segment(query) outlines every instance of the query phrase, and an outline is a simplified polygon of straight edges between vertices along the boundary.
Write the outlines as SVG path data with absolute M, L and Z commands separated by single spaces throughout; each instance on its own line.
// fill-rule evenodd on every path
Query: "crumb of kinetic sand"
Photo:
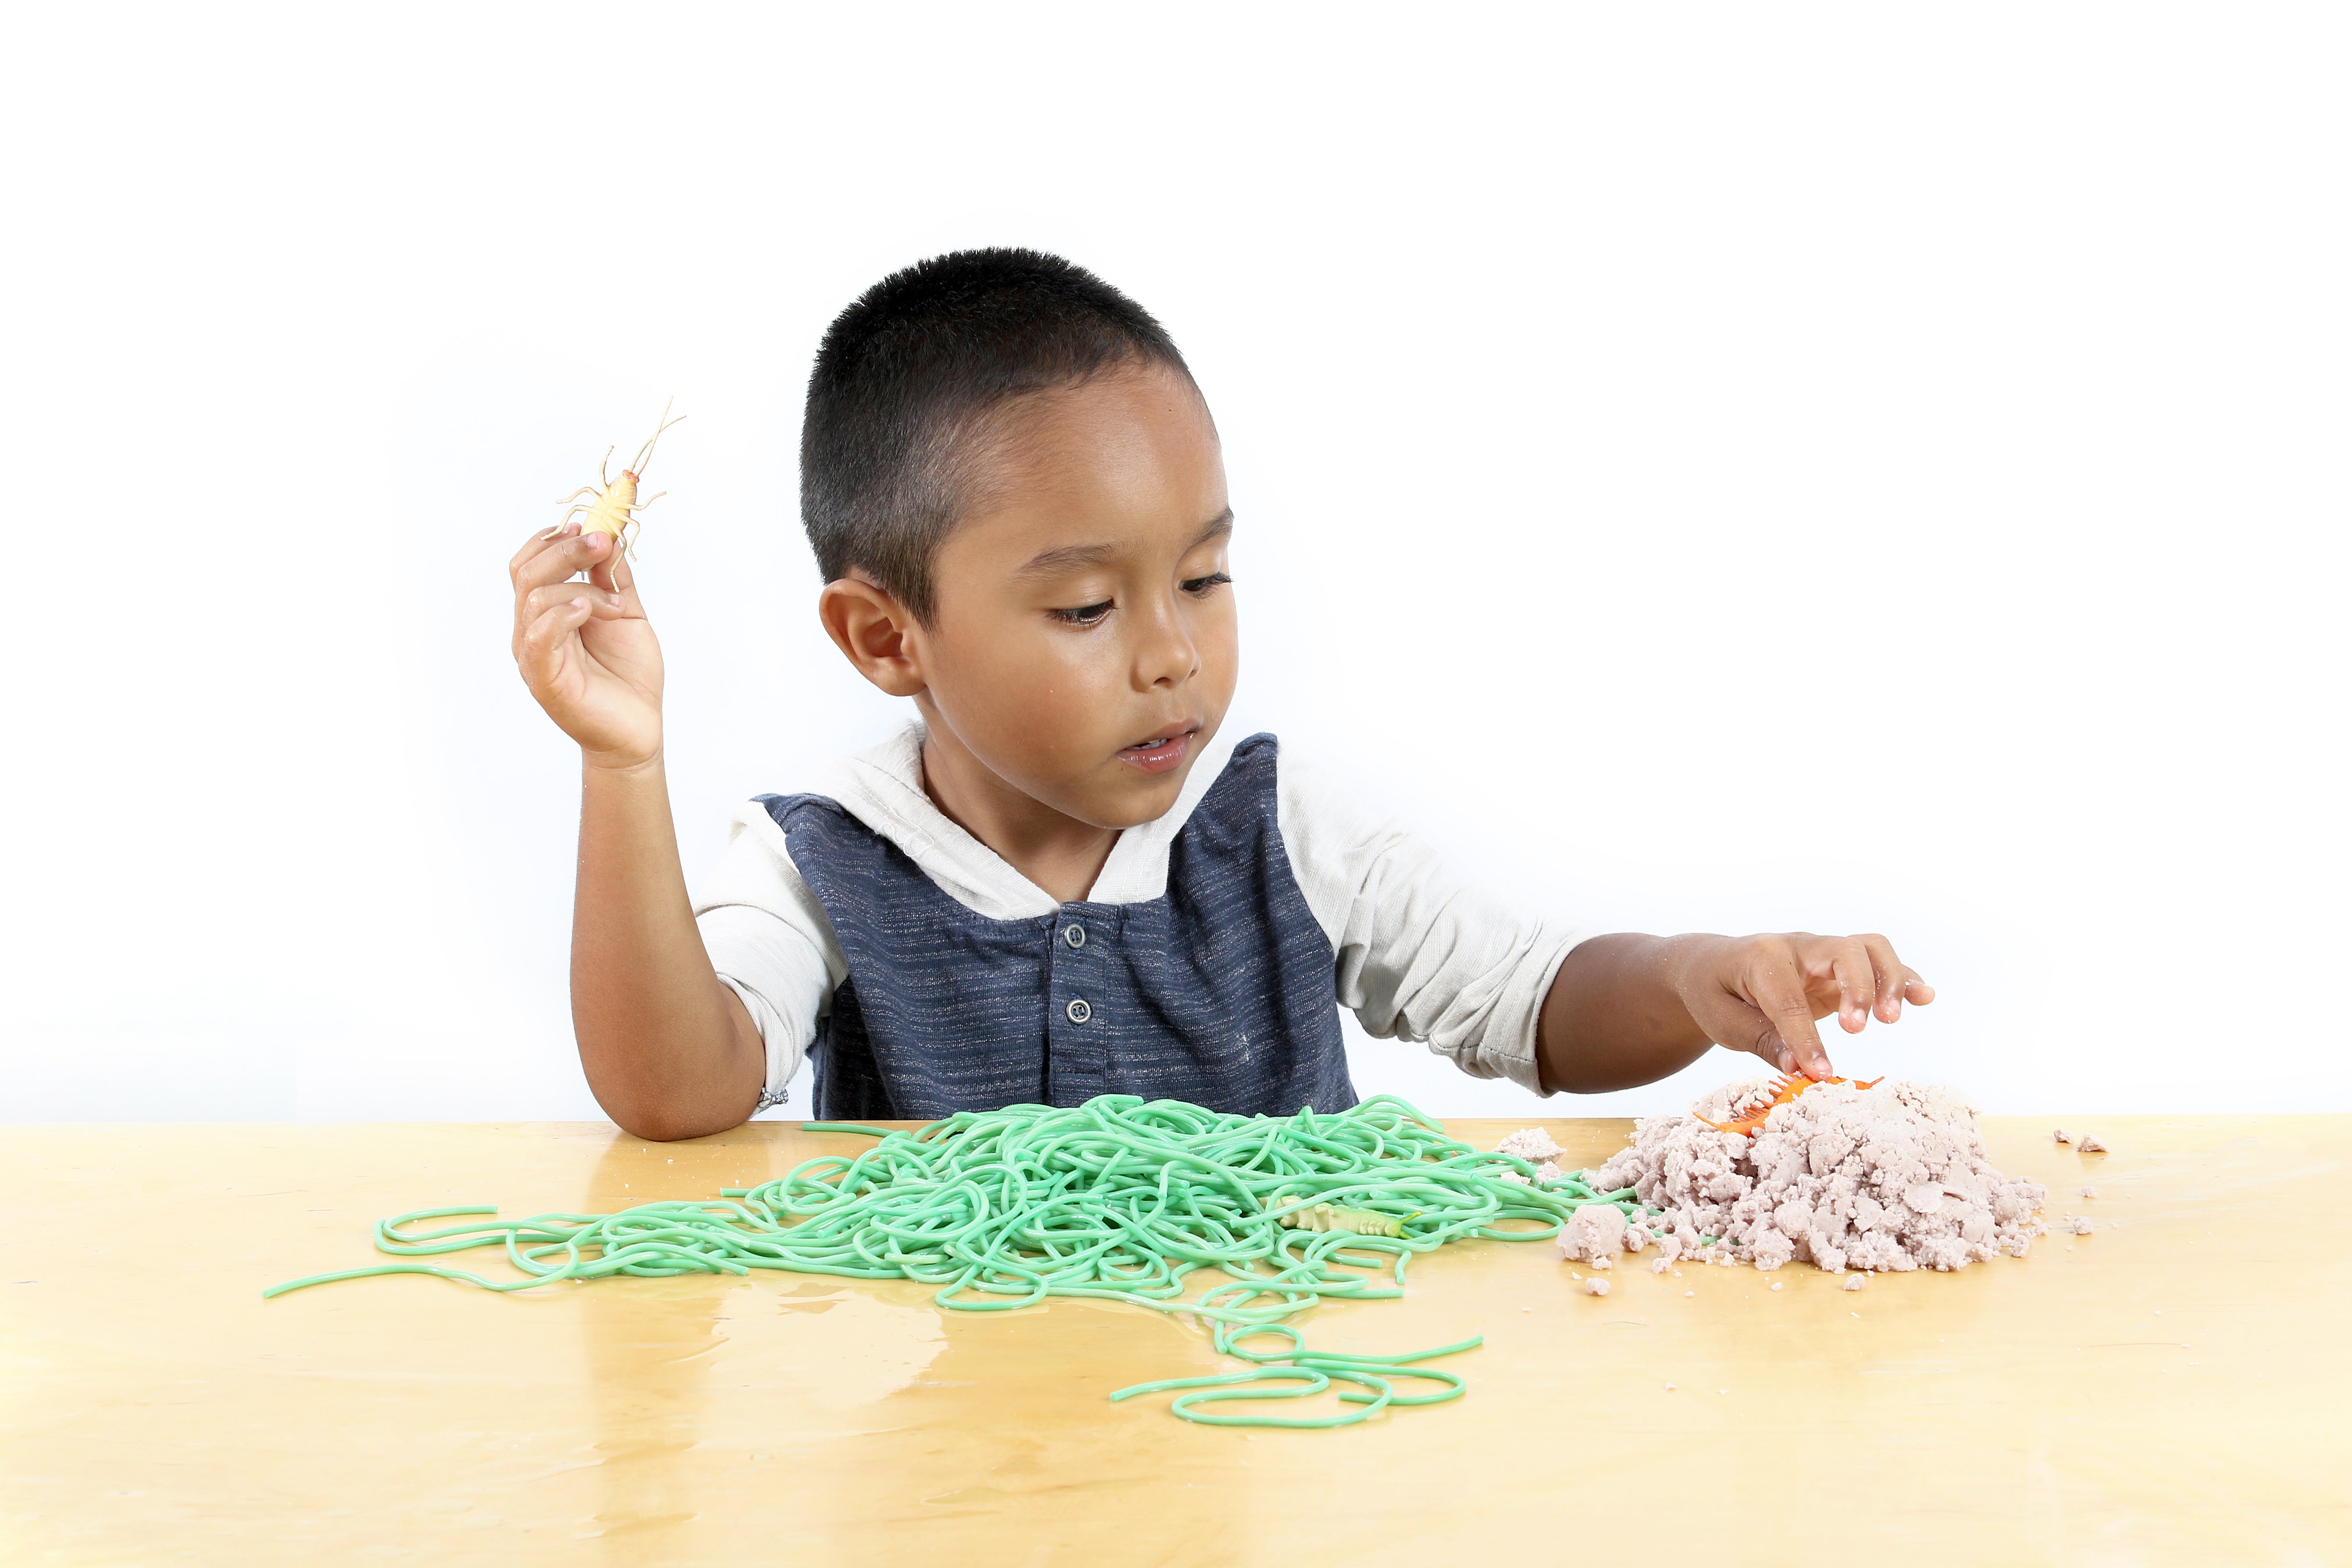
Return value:
M 1596 1268 L 1607 1266 L 1603 1260 L 1613 1257 L 1622 1248 L 1627 1224 L 1624 1214 L 1612 1204 L 1590 1204 L 1578 1206 L 1559 1233 L 1558 1243 L 1562 1257 L 1569 1261 L 1590 1261 Z
M 1670 1266 L 1667 1259 L 1662 1257 L 1653 1260 L 1651 1269 L 1654 1275 L 1662 1275 L 1667 1272 Z
M 2075 1146 L 2079 1153 L 2103 1153 L 2108 1152 L 2106 1146 L 2094 1135 L 2084 1134 L 2076 1140 Z
M 1534 1180 L 1538 1183 L 1549 1183 L 1559 1179 L 1564 1173 L 1556 1163 L 1547 1160 L 1539 1164 L 1537 1168 Z
M 1841 1289 L 1849 1292 L 1864 1289 L 1868 1277 L 1865 1273 L 1853 1273 L 1849 1276 Z
M 1585 1282 L 1585 1288 L 1588 1293 L 1596 1297 L 1608 1295 L 1611 1288 L 1611 1281 L 1593 1277 Z
M 2054 1142 L 2066 1143 L 2073 1142 L 2071 1136 L 2066 1130 L 2061 1128 L 2053 1130 L 2053 1135 Z
M 1597 1272 L 1611 1269 L 1613 1266 L 1613 1260 L 1606 1256 L 1597 1256 L 1590 1260 L 1589 1267 Z
M 1531 1185 L 1532 1182 L 1528 1176 L 1511 1171 L 1499 1172 L 1500 1179 L 1510 1184 L 1525 1185 Z
M 1686 1290 L 1685 1294 L 1686 1298 L 1690 1298 L 1695 1297 L 1695 1290 Z
M 1531 1164 L 1552 1161 L 1567 1152 L 1542 1128 L 1528 1128 L 1507 1136 L 1497 1146 L 1496 1152 L 1528 1161 Z
M 1783 1287 L 1782 1282 L 1775 1280 L 1771 1283 L 1770 1289 L 1776 1291 L 1780 1290 Z
M 2007 1254 L 2022 1257 L 2033 1237 L 2049 1233 L 2036 1215 L 2048 1194 L 2042 1184 L 2006 1176 L 1990 1163 L 1970 1106 L 1949 1089 L 1890 1079 L 1867 1090 L 1852 1084 L 1818 1083 L 1796 1100 L 1774 1108 L 1752 1139 L 1709 1127 L 1768 1100 L 1769 1081 L 1755 1078 L 1729 1085 L 1701 1100 L 1688 1116 L 1640 1119 L 1632 1142 L 1590 1177 L 1598 1191 L 1629 1188 L 1652 1211 L 1641 1228 L 1681 1257 L 1769 1271 L 1804 1260 L 1831 1271 L 1952 1269 Z M 1563 1255 L 1578 1257 L 1563 1229 Z M 1570 1226 L 1598 1206 L 1578 1209 Z
M 2097 1188 L 2094 1185 L 2086 1185 L 2081 1187 L 2081 1195 L 2086 1199 L 2095 1199 L 2098 1196 Z
M 2094 1223 L 2087 1216 L 2076 1216 L 2073 1222 L 2073 1233 L 2078 1235 L 2085 1235 L 2092 1234 L 2094 1230 Z

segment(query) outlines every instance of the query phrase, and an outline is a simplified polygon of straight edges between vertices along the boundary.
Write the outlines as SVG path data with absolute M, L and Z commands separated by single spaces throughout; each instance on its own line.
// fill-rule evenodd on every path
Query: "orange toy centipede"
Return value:
M 1717 1131 L 1750 1138 L 1762 1127 L 1773 1110 L 1791 1102 L 1818 1083 L 1846 1084 L 1853 1081 L 1836 1078 L 1821 1080 L 1783 1077 L 1774 1079 L 1770 1097 L 1754 1108 L 1746 1110 L 1727 1123 L 1717 1122 L 1703 1117 L 1696 1118 Z M 1867 1089 L 1885 1080 L 1878 1079 L 1852 1083 L 1857 1089 Z

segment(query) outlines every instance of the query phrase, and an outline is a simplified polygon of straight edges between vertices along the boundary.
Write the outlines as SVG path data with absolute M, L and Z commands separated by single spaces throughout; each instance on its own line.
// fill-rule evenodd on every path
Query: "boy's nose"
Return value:
M 1181 684 L 1197 671 L 1199 661 L 1196 648 L 1180 616 L 1164 612 L 1150 618 L 1137 650 L 1137 685 L 1147 689 Z

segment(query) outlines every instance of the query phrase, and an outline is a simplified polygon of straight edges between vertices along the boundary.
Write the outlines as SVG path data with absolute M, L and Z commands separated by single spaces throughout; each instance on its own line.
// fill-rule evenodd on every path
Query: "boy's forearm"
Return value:
M 659 757 L 637 769 L 584 768 L 571 979 L 576 1038 L 592 1091 L 615 1121 L 637 1137 L 675 1140 L 724 1130 L 742 1122 L 755 1108 L 765 1060 L 739 999 L 718 981 L 694 920 L 679 858 L 662 765 Z
M 1723 942 L 1724 938 L 1700 935 L 1670 937 L 1622 933 L 1588 939 L 1572 950 L 1562 963 L 1538 1014 L 1538 1058 L 1541 1082 L 1546 1091 L 1598 1092 L 1644 1084 L 1670 1075 L 1711 1048 L 1712 1043 L 1677 992 L 1676 975 L 1687 966 L 1697 944 Z

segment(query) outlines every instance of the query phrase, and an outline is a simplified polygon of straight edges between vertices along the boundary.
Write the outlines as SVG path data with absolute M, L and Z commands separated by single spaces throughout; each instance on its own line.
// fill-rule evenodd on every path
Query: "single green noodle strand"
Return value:
M 314 1275 L 268 1288 L 265 1299 L 322 1283 L 394 1273 L 426 1274 L 500 1292 L 624 1275 L 656 1278 L 771 1270 L 931 1284 L 937 1306 L 973 1313 L 1019 1310 L 1057 1296 L 1117 1301 L 1205 1324 L 1216 1352 L 1248 1363 L 1240 1373 L 1142 1383 L 1111 1393 L 1110 1400 L 1178 1390 L 1171 1413 L 1202 1425 L 1312 1428 L 1355 1425 L 1388 1408 L 1450 1402 L 1465 1391 L 1461 1376 L 1413 1364 L 1477 1348 L 1483 1338 L 1388 1356 L 1312 1352 L 1292 1320 L 1324 1300 L 1399 1298 L 1410 1258 L 1466 1237 L 1524 1242 L 1553 1237 L 1576 1207 L 1599 1203 L 1643 1214 L 1631 1190 L 1597 1192 L 1580 1172 L 1539 1182 L 1528 1162 L 1457 1142 L 1401 1099 L 1379 1095 L 1345 1111 L 1284 1118 L 1231 1116 L 1182 1101 L 1106 1094 L 1070 1109 L 1022 1104 L 990 1112 L 959 1112 L 912 1131 L 840 1122 L 806 1122 L 803 1131 L 866 1135 L 877 1142 L 856 1155 L 817 1155 L 773 1180 L 707 1200 L 659 1200 L 610 1215 L 551 1213 L 505 1222 L 480 1205 L 416 1210 L 378 1222 L 376 1249 L 403 1259 L 497 1247 L 520 1277 L 507 1281 L 415 1260 Z M 1207 1404 L 1307 1398 L 1335 1388 L 1341 1413 L 1297 1417 L 1208 1412 Z M 1188 1299 L 1185 1276 L 1203 1268 L 1224 1278 Z M 1392 1378 L 1439 1384 L 1432 1394 L 1398 1393 Z M 473 1222 L 415 1229 L 421 1221 L 472 1218 Z

